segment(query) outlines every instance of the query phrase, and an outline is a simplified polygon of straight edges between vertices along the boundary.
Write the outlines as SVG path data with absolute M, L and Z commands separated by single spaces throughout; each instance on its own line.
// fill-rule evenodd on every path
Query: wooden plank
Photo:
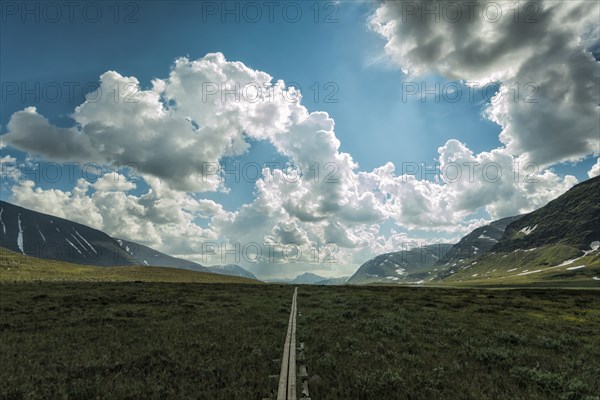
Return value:
M 297 304 L 297 288 L 295 288 L 286 336 L 280 371 L 277 400 L 296 400 L 296 326 Z
M 297 304 L 297 287 L 295 290 L 293 302 L 293 312 L 292 331 L 292 335 L 290 343 L 289 375 L 288 378 L 288 400 L 297 400 L 296 392 L 297 394 L 296 383 L 296 326 Z

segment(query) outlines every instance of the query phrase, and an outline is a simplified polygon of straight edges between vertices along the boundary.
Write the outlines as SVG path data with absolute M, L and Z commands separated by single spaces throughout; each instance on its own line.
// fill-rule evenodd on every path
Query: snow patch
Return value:
M 577 266 L 565 268 L 568 270 L 573 270 L 580 269 L 586 267 L 585 265 L 579 265 L 581 266 Z
M 65 238 L 68 243 L 80 254 L 82 255 L 82 252 L 67 238 Z
M 6 235 L 6 227 L 2 219 L 3 208 L 0 208 L 0 222 L 2 225 L 4 235 Z
M 477 238 L 482 239 L 486 239 L 492 241 L 497 242 L 497 239 L 495 239 L 484 234 L 482 234 Z
M 558 267 L 565 266 L 571 264 L 580 258 L 581 257 L 578 257 L 573 259 L 567 260 L 556 266 Z
M 519 233 L 522 233 L 527 236 L 528 235 L 532 233 L 537 227 L 538 226 L 537 224 L 532 228 L 531 228 L 528 226 L 520 230 Z
M 600 247 L 600 241 L 594 241 L 590 244 L 590 248 L 594 251 L 599 249 Z
M 405 270 L 402 268 L 398 268 L 397 267 L 396 272 L 398 275 L 402 275 L 405 274 Z
M 81 245 L 81 248 L 89 253 L 89 249 L 88 251 L 82 243 L 75 235 L 71 234 L 71 237 L 73 237 L 77 243 L 78 243 L 80 247 Z
M 145 260 L 143 260 L 143 263 L 147 266 L 149 266 L 149 263 Z
M 532 274 L 541 272 L 544 270 L 536 270 L 532 271 L 525 271 L 521 273 L 517 274 L 519 276 Z
M 516 268 L 512 268 L 514 269 L 510 269 L 506 272 L 510 272 L 515 271 L 518 269 Z
M 23 255 L 24 253 L 23 233 L 22 224 L 21 226 L 20 212 L 18 215 L 18 228 L 19 230 L 17 238 L 17 244 Z
M 80 237 L 94 252 L 94 253 L 98 254 L 94 247 L 76 230 L 75 231 L 76 235 Z
M 39 233 L 45 243 L 46 240 L 45 237 L 41 231 L 41 230 L 37 224 L 36 226 L 37 228 Z
M 593 281 L 594 280 L 600 281 L 600 276 L 597 276 L 593 277 Z

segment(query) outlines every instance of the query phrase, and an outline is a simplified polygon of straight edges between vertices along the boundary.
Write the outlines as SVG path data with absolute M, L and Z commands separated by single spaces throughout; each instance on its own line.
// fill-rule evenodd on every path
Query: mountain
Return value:
M 600 201 L 600 177 L 596 177 L 576 185 L 568 191 L 543 207 L 510 222 L 506 227 L 502 236 L 486 254 L 458 268 L 440 273 L 438 278 L 450 283 L 456 282 L 478 284 L 528 284 L 558 286 L 587 286 L 600 287 Z
M 322 276 L 315 274 L 311 272 L 305 272 L 305 273 L 298 275 L 293 279 L 267 279 L 266 282 L 277 283 L 286 283 L 292 285 L 334 285 L 338 283 L 332 283 L 337 280 L 348 279 L 346 278 L 326 278 Z M 344 283 L 339 283 L 340 285 Z
M 509 224 L 520 219 L 523 215 L 508 217 L 494 221 L 487 225 L 477 228 L 465 236 L 456 244 L 435 264 L 438 270 L 438 277 L 442 279 L 469 265 L 482 256 L 487 254 L 497 243 L 503 236 L 506 229 Z
M 78 223 L 61 218 L 41 213 L 11 204 L 0 200 L 0 246 L 27 256 L 86 265 L 105 266 L 119 266 L 138 265 L 139 263 L 112 238 L 103 232 Z
M 240 266 L 235 264 L 228 264 L 221 266 L 219 265 L 207 267 L 211 272 L 224 275 L 243 277 L 258 280 L 258 278 L 254 274 Z
M 166 267 L 129 266 L 123 267 L 104 267 L 88 265 L 80 265 L 62 261 L 34 258 L 14 252 L 5 248 L 0 248 L 0 282 L 47 281 L 73 281 L 96 282 L 100 281 L 111 282 L 165 282 L 188 283 L 236 283 L 257 284 L 262 283 L 245 278 Z
M 328 279 L 318 275 L 312 273 L 307 272 L 297 276 L 295 279 L 290 282 L 293 284 L 314 284 L 320 281 L 322 281 Z
M 234 264 L 211 266 L 205 266 L 188 260 L 167 255 L 149 247 L 133 242 L 118 238 L 114 238 L 118 244 L 142 265 L 159 266 L 191 270 L 199 272 L 206 272 L 224 275 L 243 277 L 251 279 L 257 280 L 256 276 L 240 266 Z
M 347 276 L 343 276 L 345 277 L 333 278 L 327 279 L 313 283 L 316 285 L 330 286 L 339 285 L 345 285 L 348 280 L 351 277 Z
M 77 264 L 109 267 L 122 266 L 150 266 L 176 268 L 223 275 L 244 277 L 257 280 L 254 275 L 237 265 L 206 267 L 194 262 L 170 256 L 151 248 L 125 239 L 113 238 L 101 231 L 69 220 L 41 213 L 5 202 L 0 200 L 0 246 L 18 253 L 39 258 Z
M 494 247 L 493 251 L 509 251 L 556 244 L 562 244 L 575 247 L 581 250 L 589 249 L 590 243 L 600 240 L 600 176 L 580 183 L 576 185 L 568 191 L 543 207 L 526 215 L 508 226 L 503 237 Z
M 160 266 L 192 270 L 200 272 L 214 272 L 214 271 L 197 263 L 183 259 L 170 256 L 146 246 L 133 242 L 117 238 L 113 238 L 119 245 L 124 250 L 141 265 Z
M 365 263 L 348 279 L 347 284 L 388 283 L 422 283 L 422 281 L 432 279 L 437 269 L 433 268 L 434 264 L 445 256 L 448 251 L 452 248 L 453 244 L 434 244 L 408 250 L 388 253 L 377 256 L 369 260 Z

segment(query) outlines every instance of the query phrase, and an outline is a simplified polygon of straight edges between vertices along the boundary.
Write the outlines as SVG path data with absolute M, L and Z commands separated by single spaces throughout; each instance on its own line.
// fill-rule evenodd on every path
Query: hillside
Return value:
M 494 246 L 493 251 L 502 252 L 512 251 L 518 249 L 527 249 L 547 245 L 562 244 L 572 246 L 582 250 L 588 250 L 591 242 L 600 241 L 600 175 L 578 184 L 562 195 L 545 206 L 522 217 L 507 226 L 505 233 L 499 242 Z
M 581 286 L 600 287 L 600 201 L 600 176 L 578 184 L 545 206 L 508 224 L 503 235 L 487 254 L 462 266 L 441 273 L 437 277 L 447 283 L 478 284 L 530 284 L 554 286 Z
M 225 265 L 219 265 L 206 267 L 210 272 L 220 274 L 243 277 L 251 279 L 257 280 L 257 277 L 251 272 L 238 265 L 234 264 L 229 264 Z
M 441 279 L 445 278 L 455 273 L 459 270 L 469 265 L 488 253 L 497 243 L 503 237 L 506 226 L 522 217 L 522 215 L 495 220 L 487 225 L 477 228 L 465 236 L 456 244 L 435 264 L 438 270 L 437 277 Z
M 345 285 L 348 280 L 351 277 L 347 276 L 343 276 L 345 277 L 333 278 L 326 279 L 313 283 L 316 285 L 328 286 L 332 286 Z
M 390 283 L 420 283 L 433 277 L 437 268 L 434 268 L 434 264 L 444 257 L 448 251 L 452 248 L 453 244 L 435 244 L 409 250 L 382 254 L 371 259 L 359 267 L 359 269 L 348 279 L 347 284 Z
M 119 245 L 113 238 L 101 231 L 75 222 L 31 210 L 8 203 L 0 200 L 0 246 L 25 255 L 41 258 L 86 265 L 103 266 L 118 266 L 137 265 L 140 263 L 123 249 Z
M 184 259 L 173 257 L 146 246 L 133 242 L 118 238 L 114 238 L 117 243 L 132 257 L 137 260 L 139 265 L 168 267 L 192 270 L 202 272 L 214 272 L 199 264 Z
M 208 273 L 243 277 L 256 280 L 254 275 L 237 265 L 206 267 L 194 262 L 168 255 L 146 246 L 120 238 L 113 238 L 101 231 L 69 220 L 38 212 L 5 202 L 0 200 L 0 247 L 28 256 L 83 265 L 110 267 L 119 266 L 150 266 L 176 268 Z
M 206 272 L 224 275 L 237 276 L 257 280 L 255 275 L 238 265 L 233 264 L 210 266 L 206 266 L 184 259 L 171 256 L 158 251 L 152 248 L 133 242 L 118 238 L 114 238 L 118 244 L 142 265 L 158 266 L 184 269 L 202 272 Z
M 96 266 L 82 265 L 52 260 L 47 260 L 26 256 L 4 248 L 0 248 L 0 282 L 29 281 L 92 281 L 133 282 L 137 281 L 148 282 L 170 282 L 193 283 L 247 283 L 256 284 L 261 282 L 245 278 L 166 267 L 132 266 L 104 268 Z

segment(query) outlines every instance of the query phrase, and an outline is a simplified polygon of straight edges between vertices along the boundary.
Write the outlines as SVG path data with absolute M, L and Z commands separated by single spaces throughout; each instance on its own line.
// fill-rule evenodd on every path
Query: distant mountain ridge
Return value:
M 207 267 L 211 272 L 224 275 L 244 277 L 257 280 L 259 279 L 251 272 L 236 264 L 228 264 L 226 265 L 219 265 Z
M 355 273 L 345 283 L 350 284 L 385 283 L 422 283 L 422 281 L 431 279 L 435 274 L 434 264 L 444 257 L 449 250 L 453 247 L 453 244 L 441 243 L 416 248 L 383 254 L 375 257 L 362 264 Z
M 130 241 L 118 238 L 113 239 L 127 252 L 135 259 L 137 260 L 140 265 L 169 267 L 192 270 L 203 272 L 212 272 L 206 267 L 194 262 L 179 258 L 173 257 L 146 246 Z
M 310 272 L 306 272 L 296 276 L 294 279 L 270 279 L 266 281 L 274 283 L 296 284 L 317 285 L 341 285 L 345 284 L 349 277 L 327 278 Z

